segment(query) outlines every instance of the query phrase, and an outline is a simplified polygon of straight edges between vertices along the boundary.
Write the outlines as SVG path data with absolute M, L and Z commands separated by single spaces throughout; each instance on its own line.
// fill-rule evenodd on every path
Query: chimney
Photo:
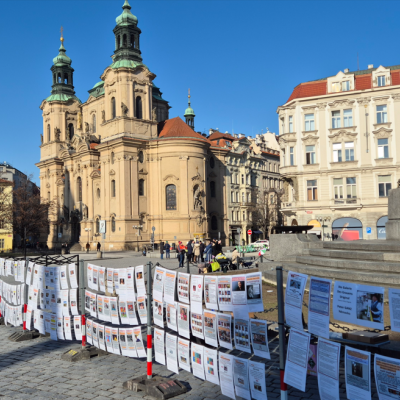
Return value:
M 373 64 L 369 64 L 368 67 L 368 69 L 373 69 L 374 67 L 374 65 Z
M 238 134 L 233 134 L 234 138 L 238 138 Z
M 248 140 L 252 140 L 252 137 L 250 136 L 247 137 Z
M 344 73 L 348 73 L 349 71 L 349 69 L 347 67 L 345 70 L 344 68 Z
M 210 136 L 213 132 L 213 129 L 209 129 L 209 134 Z

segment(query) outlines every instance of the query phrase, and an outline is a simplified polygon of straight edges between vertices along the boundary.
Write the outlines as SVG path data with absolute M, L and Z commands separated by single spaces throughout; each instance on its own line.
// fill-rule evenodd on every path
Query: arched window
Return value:
M 51 133 L 50 124 L 48 124 L 47 127 L 47 139 L 49 143 L 51 140 Z
M 111 102 L 111 119 L 117 118 L 116 117 L 116 106 L 115 99 L 116 98 L 112 97 Z
M 145 195 L 144 192 L 144 179 L 140 179 L 139 182 L 139 196 L 143 196 Z
M 133 47 L 134 49 L 135 45 L 135 40 L 134 35 L 131 35 L 130 43 L 131 47 Z
M 296 219 L 293 219 L 291 223 L 291 226 L 298 226 L 298 223 Z M 311 225 L 311 221 L 312 222 L 311 220 L 308 224 L 309 225 Z M 315 221 L 314 219 L 313 221 Z
M 115 217 L 112 217 L 111 220 L 111 228 L 112 232 L 115 232 L 116 228 L 116 224 Z
M 100 199 L 100 193 L 101 195 L 100 188 L 97 188 L 96 194 L 97 192 L 97 198 Z
M 136 117 L 137 119 L 141 119 L 143 118 L 142 111 L 142 100 L 140 96 L 139 95 L 136 99 L 136 110 L 135 108 L 136 113 Z
M 215 198 L 216 196 L 216 186 L 215 181 L 211 181 L 210 184 L 210 194 L 211 198 Z
M 72 140 L 74 135 L 74 127 L 72 123 L 68 125 L 68 132 L 69 140 Z
M 120 48 L 120 44 L 121 40 L 120 39 L 120 35 L 118 35 L 117 38 L 117 49 L 119 49 Z
M 62 83 L 61 74 L 62 73 L 58 73 L 57 81 L 58 83 Z
M 377 222 L 377 238 L 380 239 L 386 239 L 386 224 L 388 220 L 388 216 L 384 216 L 380 218 L 379 218 Z
M 92 120 L 93 128 L 93 133 L 96 133 L 96 114 L 93 114 Z
M 115 159 L 114 154 L 114 152 L 112 152 L 111 155 L 111 164 L 114 164 Z
M 219 230 L 218 229 L 218 221 L 216 216 L 214 214 L 211 218 L 211 229 L 215 231 Z
M 78 177 L 77 180 L 77 191 L 78 201 L 82 202 L 82 181 L 81 177 Z
M 166 186 L 166 210 L 175 210 L 177 209 L 176 198 L 176 186 L 172 184 Z
M 95 226 L 96 230 L 96 233 L 99 233 L 100 229 L 100 219 L 98 218 L 97 217 Z
M 56 84 L 56 75 L 54 72 L 53 77 L 53 84 Z
M 143 163 L 144 159 L 144 156 L 142 151 L 139 151 L 138 157 L 138 161 L 141 163 Z
M 127 47 L 127 36 L 125 33 L 123 36 L 123 47 Z
M 347 241 L 362 239 L 363 237 L 363 226 L 360 220 L 354 218 L 347 217 L 343 218 L 339 218 L 332 222 L 332 235 L 334 240 L 338 240 L 336 239 Z
M 68 84 L 68 74 L 65 73 L 64 76 L 64 84 Z
M 112 180 L 111 183 L 111 197 L 115 197 L 116 195 L 116 187 L 115 180 Z

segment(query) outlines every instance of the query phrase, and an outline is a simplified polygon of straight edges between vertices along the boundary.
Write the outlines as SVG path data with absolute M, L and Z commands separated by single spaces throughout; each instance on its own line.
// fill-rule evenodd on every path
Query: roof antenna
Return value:
M 359 56 L 357 51 L 357 68 L 359 72 Z

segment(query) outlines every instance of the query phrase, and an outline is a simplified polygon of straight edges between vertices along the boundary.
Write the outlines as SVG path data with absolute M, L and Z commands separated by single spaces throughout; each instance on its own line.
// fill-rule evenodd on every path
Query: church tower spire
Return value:
M 195 115 L 194 111 L 191 107 L 191 103 L 190 98 L 191 98 L 190 91 L 190 87 L 188 90 L 188 107 L 185 111 L 184 117 L 185 117 L 186 124 L 194 130 L 194 119 Z
M 113 31 L 115 35 L 115 49 L 113 59 L 114 63 L 123 60 L 133 61 L 137 63 L 142 63 L 142 60 L 140 48 L 140 38 L 141 30 L 137 27 L 138 19 L 131 12 L 131 7 L 129 4 L 128 0 L 125 0 L 123 7 L 123 13 L 115 19 L 117 24 Z
M 76 98 L 73 83 L 73 75 L 74 69 L 71 67 L 72 61 L 66 54 L 66 50 L 64 46 L 63 28 L 61 26 L 61 39 L 60 37 L 61 44 L 59 49 L 59 53 L 53 60 L 53 64 L 51 69 L 53 76 L 53 82 L 51 94 L 52 100 L 67 100 L 72 97 Z

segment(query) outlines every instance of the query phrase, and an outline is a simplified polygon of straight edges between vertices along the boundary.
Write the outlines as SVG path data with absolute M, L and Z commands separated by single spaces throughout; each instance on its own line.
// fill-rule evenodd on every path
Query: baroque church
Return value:
M 189 105 L 184 114 L 185 122 L 179 117 L 169 119 L 169 103 L 163 99 L 161 91 L 153 82 L 156 76 L 143 62 L 140 41 L 141 30 L 127 0 L 121 15 L 116 18 L 115 34 L 115 47 L 112 63 L 104 71 L 99 82 L 90 89 L 88 99 L 83 103 L 74 93 L 72 60 L 66 54 L 63 36 L 58 55 L 53 59 L 51 95 L 42 102 L 43 130 L 41 137 L 41 156 L 39 164 L 42 197 L 58 203 L 58 215 L 53 215 L 48 236 L 42 239 L 51 247 L 62 242 L 86 244 L 90 242 L 92 250 L 98 241 L 102 243 L 102 250 L 132 249 L 150 243 L 152 232 L 156 243 L 167 240 L 171 243 L 196 238 L 212 238 L 220 236 L 225 241 L 228 230 L 228 220 L 225 208 L 226 189 L 224 160 L 226 149 L 212 144 L 206 137 L 194 130 L 195 113 Z

